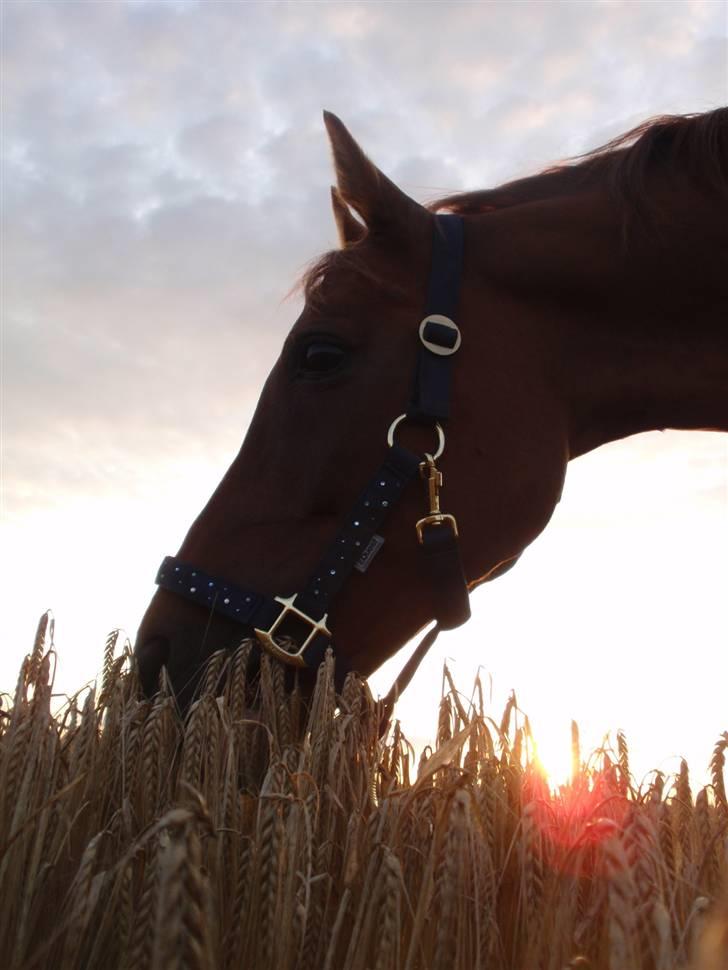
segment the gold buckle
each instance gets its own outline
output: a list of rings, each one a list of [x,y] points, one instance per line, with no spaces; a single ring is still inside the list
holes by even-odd
[[[448,523],[451,525],[455,537],[459,536],[457,522],[453,515],[445,513],[437,513],[431,515],[425,516],[416,523],[416,530],[418,541],[422,545],[424,541],[423,536],[423,530],[426,525],[434,525],[439,526]]]
[[[308,646],[317,635],[322,634],[330,639],[332,635],[326,625],[327,613],[318,621],[310,617],[294,605],[295,600],[298,594],[294,594],[290,597],[274,597],[275,601],[284,607],[268,630],[254,628],[254,632],[261,646],[279,661],[298,667],[306,667],[307,665],[303,655]],[[290,613],[311,626],[311,631],[301,646],[295,650],[289,650],[274,641],[273,636],[284,619]]]

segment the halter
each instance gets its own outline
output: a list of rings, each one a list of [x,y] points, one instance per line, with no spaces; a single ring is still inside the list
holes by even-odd
[[[423,638],[383,702],[387,718],[396,699],[409,682],[421,660],[442,629],[452,629],[466,622],[470,615],[468,591],[459,552],[457,522],[453,516],[440,511],[439,496],[443,478],[435,463],[445,449],[443,425],[450,413],[451,359],[461,346],[461,332],[454,322],[459,296],[463,247],[463,221],[458,215],[435,215],[432,256],[425,316],[419,326],[419,346],[412,399],[406,412],[393,420],[387,435],[388,450],[383,463],[368,483],[303,589],[290,595],[269,596],[239,586],[172,557],[165,557],[156,576],[157,585],[253,629],[259,646],[280,661],[297,668],[318,668],[334,636],[327,626],[330,601],[356,571],[364,574],[385,542],[378,530],[411,481],[422,477],[427,487],[428,513],[416,523],[417,540],[425,566],[435,625]],[[437,436],[434,452],[418,456],[396,443],[396,430],[405,421],[432,426]],[[337,686],[341,688],[348,670],[339,660],[336,669]]]

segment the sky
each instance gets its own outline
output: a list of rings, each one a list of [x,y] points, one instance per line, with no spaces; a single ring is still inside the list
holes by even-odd
[[[376,164],[420,202],[457,190],[492,186],[601,144],[652,115],[710,110],[728,102],[728,4],[720,0],[464,3],[159,2],[2,0],[2,519],[0,691],[12,691],[40,614],[50,607],[56,619],[57,692],[72,692],[96,677],[107,631],[120,627],[133,639],[163,554],[172,554],[239,448],[266,376],[301,306],[290,286],[312,258],[337,244],[328,195],[332,172],[321,109],[337,112]],[[439,639],[398,708],[404,729],[420,746],[434,734],[444,660],[466,697],[479,670],[498,720],[511,689],[533,725],[547,769],[563,779],[568,769],[571,719],[578,720],[585,749],[597,747],[608,732],[626,731],[636,772],[675,771],[684,755],[697,775],[704,774],[716,739],[728,726],[728,434],[655,432],[605,446],[571,464],[562,500],[550,525],[509,574],[474,593],[471,623]],[[372,688],[383,694],[405,658],[401,654],[372,677]]]

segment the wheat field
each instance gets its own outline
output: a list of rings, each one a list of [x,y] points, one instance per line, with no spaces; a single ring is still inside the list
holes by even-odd
[[[434,718],[437,742],[417,760],[398,722],[379,739],[380,711],[366,685],[351,675],[337,698],[331,657],[322,665],[310,704],[284,690],[283,671],[264,656],[259,674],[251,678],[250,643],[212,657],[197,699],[183,721],[164,677],[154,700],[145,699],[139,688],[130,651],[115,633],[107,640],[101,682],[54,710],[52,621],[45,615],[12,696],[4,695],[0,719],[0,945],[9,969],[49,968],[331,970],[726,970],[728,963],[728,808],[723,773],[728,731],[717,740],[711,765],[712,784],[693,792],[686,763],[674,779],[654,772],[648,786],[635,787],[625,738],[583,761],[574,727],[572,782],[552,793],[539,768],[527,718],[517,718],[514,699],[497,720],[485,707],[479,682],[468,700],[456,691],[446,671],[446,689]]]

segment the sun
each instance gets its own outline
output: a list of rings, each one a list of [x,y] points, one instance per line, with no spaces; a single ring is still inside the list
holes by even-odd
[[[533,754],[534,761],[545,777],[551,790],[555,791],[561,786],[569,783],[573,777],[573,759],[572,730],[567,721],[554,721],[534,727]]]

